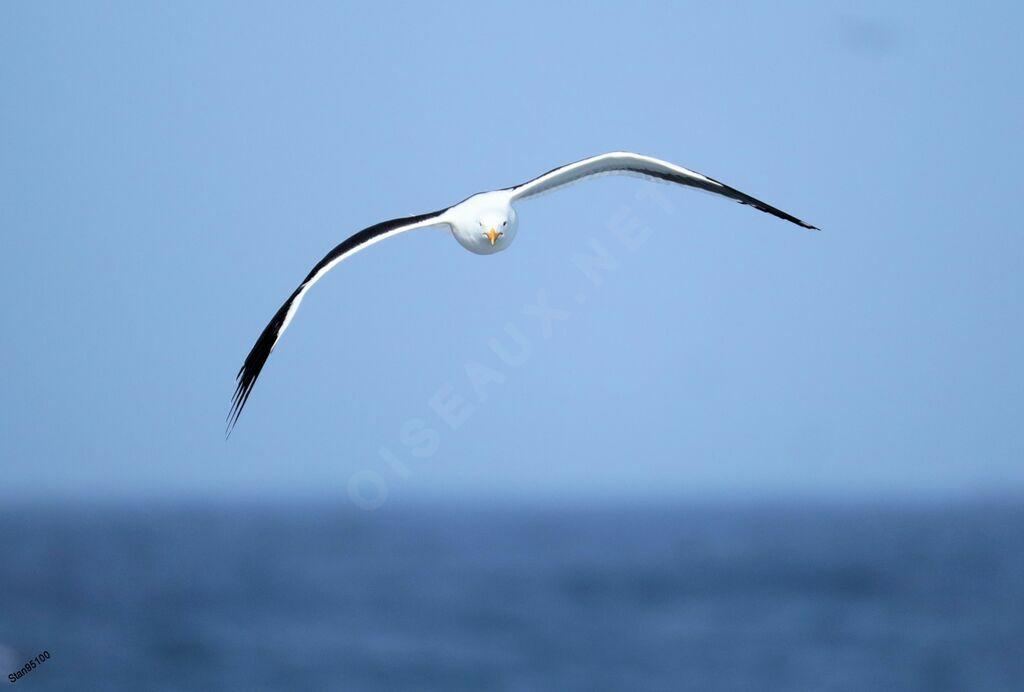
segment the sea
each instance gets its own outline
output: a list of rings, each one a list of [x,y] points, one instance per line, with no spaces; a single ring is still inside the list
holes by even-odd
[[[9,689],[78,691],[279,690],[595,690],[1019,692],[1024,689],[1024,505],[1014,503],[849,505],[805,504],[690,506],[386,506],[374,512],[314,503],[204,503],[0,508],[0,673]],[[12,683],[6,677],[45,651],[50,656]]]

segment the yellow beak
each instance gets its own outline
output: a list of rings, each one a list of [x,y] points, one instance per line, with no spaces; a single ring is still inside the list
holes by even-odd
[[[488,232],[483,234],[486,237],[490,240],[490,244],[493,246],[495,245],[498,238],[502,234],[498,232],[492,227]]]

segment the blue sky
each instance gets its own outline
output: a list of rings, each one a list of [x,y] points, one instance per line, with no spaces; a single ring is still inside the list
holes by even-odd
[[[316,495],[353,498],[576,498],[969,496],[1023,491],[1021,263],[1020,7],[1006,2],[959,10],[922,3],[791,3],[734,7],[673,3],[597,8],[589,4],[386,8],[323,3],[6,4],[0,9],[1,285],[5,291],[0,436],[3,481],[9,498]],[[816,235],[722,199],[627,178],[601,178],[521,205],[519,237],[507,253],[474,257],[441,232],[408,234],[365,251],[317,285],[271,359],[231,440],[222,437],[234,374],[262,327],[312,265],[342,238],[379,220],[442,208],[476,191],[515,184],[565,162],[612,149],[638,150],[706,173],[824,228]],[[578,266],[597,247],[611,256],[597,283]],[[503,362],[491,347],[494,341],[525,346],[516,363]],[[455,401],[466,420],[454,428],[441,412]],[[560,319],[538,319],[537,301],[545,301]]]

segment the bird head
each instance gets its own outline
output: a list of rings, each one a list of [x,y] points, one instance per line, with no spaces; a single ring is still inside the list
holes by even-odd
[[[464,248],[475,254],[485,255],[494,254],[507,248],[515,237],[517,226],[517,216],[509,201],[506,190],[475,195],[446,211],[446,219],[450,225],[454,236]]]
[[[491,253],[506,249],[516,234],[517,221],[514,211],[509,207],[501,212],[482,214],[477,222],[476,234],[484,252]]]

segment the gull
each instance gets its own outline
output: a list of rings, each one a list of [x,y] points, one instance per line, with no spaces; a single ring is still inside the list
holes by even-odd
[[[476,254],[489,255],[508,249],[518,230],[518,217],[514,204],[584,179],[603,174],[626,174],[677,184],[720,195],[811,230],[817,228],[791,215],[705,175],[652,157],[626,152],[611,152],[561,166],[519,185],[473,195],[454,205],[438,211],[384,221],[359,231],[335,247],[314,267],[279,309],[258,338],[236,376],[236,388],[228,416],[227,431],[229,435],[235,425],[269,356],[292,321],[303,299],[311,287],[338,264],[367,247],[404,232],[432,227],[447,227],[461,246]]]

